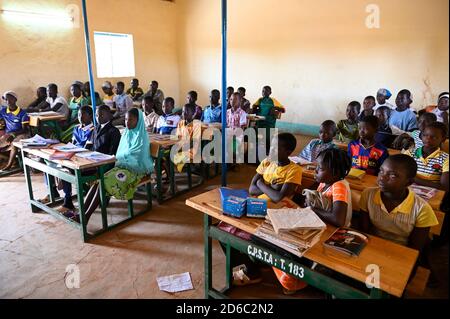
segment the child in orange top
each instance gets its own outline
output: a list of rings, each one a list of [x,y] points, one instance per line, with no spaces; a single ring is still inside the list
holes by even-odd
[[[337,227],[349,227],[351,222],[352,212],[351,197],[351,193],[349,185],[345,178],[348,174],[351,168],[351,162],[346,152],[338,149],[326,149],[318,156],[318,164],[315,177],[316,181],[320,183],[317,191],[320,192],[331,201],[331,207],[330,211],[325,211],[324,209],[313,207],[312,208],[321,219],[325,222],[333,225]],[[276,275],[282,286],[285,294],[292,294],[301,289],[306,288],[306,283],[276,268],[273,268]]]

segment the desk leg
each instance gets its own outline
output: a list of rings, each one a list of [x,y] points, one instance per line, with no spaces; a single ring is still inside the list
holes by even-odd
[[[157,187],[157,199],[158,203],[161,203],[162,201],[162,173],[161,169],[162,169],[161,165],[162,157],[162,152],[160,149],[158,152],[158,156],[156,162],[156,167]]]
[[[31,170],[29,166],[25,164],[23,164],[24,168],[25,176],[26,181],[29,195],[29,198],[30,202],[34,200],[33,188],[32,184],[31,175]],[[39,209],[32,204],[30,205],[33,213],[35,213],[39,211]],[[22,149],[22,159],[25,155]]]
[[[50,175],[46,174],[47,181],[48,183],[49,193],[50,203],[54,203],[56,199],[53,190],[56,189],[55,181],[55,177]]]
[[[370,291],[370,299],[385,299],[389,297],[389,294],[388,294],[381,290],[380,289],[372,288]]]
[[[105,166],[101,166],[99,169],[99,174],[100,180],[99,184],[100,190],[100,202],[101,206],[102,224],[103,230],[106,231],[108,227],[107,216],[107,208],[106,210],[107,202],[106,194],[105,190],[104,175]]]
[[[205,214],[204,215],[204,259],[204,269],[205,275],[204,279],[205,289],[205,298],[210,299],[209,293],[212,288],[212,240],[209,234],[209,228],[211,224],[212,219],[209,215]]]
[[[190,163],[188,163],[187,166],[187,170],[188,184],[188,188],[189,190],[192,189],[192,172],[191,165],[194,165]]]
[[[175,169],[174,164],[171,159],[169,154],[169,156],[166,158],[168,159],[169,167],[169,171],[170,187],[170,191],[173,197],[174,195],[175,197]]]
[[[231,258],[231,246],[230,244],[226,244],[226,286],[225,290],[229,290],[231,287],[232,281],[232,277]]]
[[[84,242],[86,242],[88,238],[87,228],[86,215],[85,216],[84,202],[83,185],[82,181],[81,170],[76,170],[75,172],[77,181],[76,183],[77,191],[77,195],[79,207],[79,214],[81,227],[81,231],[82,237]]]

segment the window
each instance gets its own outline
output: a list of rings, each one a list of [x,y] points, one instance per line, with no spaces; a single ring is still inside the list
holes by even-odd
[[[95,51],[96,55],[97,77],[100,78],[128,77],[135,77],[134,49],[133,44],[133,36],[130,34],[122,34],[102,32],[94,32]]]

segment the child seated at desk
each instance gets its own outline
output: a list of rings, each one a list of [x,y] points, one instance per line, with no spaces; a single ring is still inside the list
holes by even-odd
[[[363,104],[363,109],[359,115],[358,117],[358,121],[361,121],[365,116],[374,115],[374,108],[376,104],[375,99],[376,98],[372,96],[368,96],[364,99]]]
[[[281,201],[284,197],[292,198],[297,188],[301,185],[302,177],[302,168],[291,161],[289,158],[296,147],[297,143],[295,136],[289,133],[281,133],[273,138],[269,156],[261,162],[256,171],[256,175],[253,178],[249,190],[250,195],[265,199],[277,203]]]
[[[87,99],[83,94],[82,87],[77,83],[75,83],[71,85],[70,90],[72,97],[70,100],[69,104],[70,114],[69,124],[73,124],[77,122],[79,115],[79,111],[78,113],[79,108],[83,106],[88,105],[88,101]]]
[[[173,113],[175,102],[172,97],[168,97],[164,99],[162,108],[163,110],[163,115],[159,117],[156,127],[156,133],[166,135],[168,134],[170,135],[174,129],[176,129],[180,120],[180,116]]]
[[[194,120],[194,116],[196,109],[192,104],[186,104],[182,110],[182,115],[181,119],[178,124],[176,134],[180,140],[177,144],[182,152],[176,152],[173,159],[173,162],[176,166],[179,172],[182,172],[184,165],[194,159],[198,153],[196,152],[200,149],[201,141],[202,128],[201,121],[198,120]],[[163,162],[163,167],[168,173],[167,167],[167,163]]]
[[[133,101],[141,101],[144,94],[144,93],[143,89],[139,87],[139,81],[137,78],[133,78],[135,79],[132,79],[130,85],[131,87],[127,90],[126,94],[130,96]]]
[[[150,96],[145,96],[142,101],[142,107],[144,111],[144,119],[147,131],[150,133],[154,133],[156,129],[157,123],[159,119],[159,115],[155,112],[154,107],[154,101],[152,97]]]
[[[103,91],[105,95],[103,97],[103,103],[109,107],[111,111],[115,111],[114,100],[115,95],[113,91],[113,86],[111,82],[109,81],[105,81],[102,85],[102,91]]]
[[[245,98],[246,94],[246,89],[243,87],[239,87],[237,91],[241,96],[241,109],[245,112],[249,114],[251,111],[251,102],[247,99]]]
[[[201,120],[203,113],[202,107],[201,106],[196,104],[196,103],[198,99],[198,93],[195,91],[192,91],[188,92],[186,100],[187,104],[188,104],[195,108],[195,110],[193,118],[195,120]]]
[[[73,132],[72,143],[78,147],[85,148],[88,143],[91,139],[92,134],[94,130],[93,121],[93,109],[89,106],[82,106],[78,111],[78,118],[79,124],[73,128]],[[61,213],[65,213],[70,210],[74,210],[75,208],[73,204],[72,197],[72,184],[62,180],[63,189],[64,193],[64,201],[62,206],[58,209]]]
[[[394,105],[391,104],[388,100],[391,98],[392,94],[389,90],[385,88],[382,88],[377,91],[377,93],[376,98],[377,102],[374,108],[375,111],[379,108],[383,106],[385,106],[392,110],[395,109]]]
[[[227,128],[226,132],[228,141],[232,141],[231,148],[232,146],[233,164],[238,162],[243,163],[245,155],[244,136],[243,132],[247,125],[247,114],[241,107],[241,96],[237,91],[230,96],[230,102],[231,108],[227,110]],[[231,166],[234,170],[236,167]]]
[[[272,129],[276,128],[276,123],[277,119],[281,114],[286,112],[285,108],[283,107],[281,103],[271,96],[272,90],[270,86],[265,86],[262,90],[262,97],[257,100],[252,107],[252,114],[255,114],[259,116],[265,117],[265,119],[256,122],[256,127],[257,131],[260,129],[264,129],[266,134],[265,143],[266,155],[270,149],[270,143],[272,139]]]
[[[352,161],[352,168],[366,171],[367,174],[376,176],[378,175],[379,169],[384,161],[389,155],[387,148],[375,141],[375,136],[378,126],[378,119],[374,116],[367,116],[359,123],[359,131],[360,139],[351,142],[348,146],[348,154]]]
[[[414,151],[407,151],[406,154],[412,157],[417,164],[417,175],[414,182],[420,185],[431,187],[447,191],[449,190],[449,154],[442,151],[440,147],[446,138],[447,128],[442,122],[434,122],[426,127],[423,132],[422,135],[423,146],[418,148]]]
[[[430,228],[438,224],[438,221],[431,206],[423,199],[408,188],[414,181],[417,170],[417,166],[414,160],[406,155],[402,154],[398,154],[390,157],[383,163],[378,176],[378,183],[379,187],[366,189],[362,192],[360,201],[361,221],[361,225],[362,231],[372,233],[377,236],[412,248],[422,252],[427,240],[429,234]]]
[[[422,138],[421,137],[423,132],[427,126],[437,121],[437,116],[433,113],[423,113],[419,116],[418,125],[418,129],[411,132],[405,133],[400,135],[394,140],[393,145],[394,148],[400,150],[414,150],[423,146]]]
[[[396,99],[396,104],[397,106],[395,110],[393,110],[389,121],[390,128],[395,127],[406,132],[410,132],[416,130],[418,127],[416,115],[410,107],[412,103],[412,96],[409,90],[404,89],[399,92]]]
[[[339,121],[337,125],[338,141],[347,143],[351,141],[359,138],[358,127],[358,114],[360,113],[361,105],[358,101],[351,101],[347,107],[346,113],[347,119]]]
[[[70,111],[67,102],[64,97],[58,95],[58,87],[56,84],[52,83],[48,85],[47,90],[47,96],[46,103],[44,107],[41,111],[45,112],[46,111],[52,111],[60,114],[63,115],[66,120],[68,119],[70,115]]]
[[[320,127],[319,135],[319,139],[314,139],[303,149],[298,156],[310,162],[316,162],[319,154],[323,151],[330,148],[336,148],[336,146],[333,142],[334,137],[335,137],[337,132],[337,128],[335,122],[330,120],[327,120],[322,123]]]
[[[7,164],[2,168],[0,168],[0,171],[8,171],[13,165],[16,157],[17,151],[16,147],[13,146],[13,142],[19,141],[28,137],[27,133],[29,122],[29,118],[26,112],[17,106],[18,95],[12,91],[8,91],[3,94],[2,99],[6,102],[6,106],[0,110],[0,120],[4,120],[6,129],[5,134],[0,137],[0,153],[9,153]]]
[[[121,82],[117,82],[115,89],[115,95],[113,99],[114,104],[115,112],[113,116],[113,125],[118,126],[123,126],[125,123],[125,115],[133,106],[133,101],[129,95],[124,92],[125,88],[124,82],[119,81]]]
[[[314,198],[307,195],[307,203],[324,222],[331,224],[337,227],[350,227],[352,215],[352,207],[351,192],[349,184],[345,179],[349,172],[351,167],[351,161],[345,151],[334,148],[330,148],[325,150],[319,154],[315,177],[316,180],[319,184],[317,192],[309,192],[309,194],[315,193],[315,206],[312,205],[309,198]],[[306,287],[306,283],[274,267],[273,269],[281,285],[285,294],[293,294],[297,291]],[[318,203],[319,195],[323,197],[322,202]]]
[[[150,143],[148,134],[145,128],[143,112],[136,108],[132,108],[127,111],[125,120],[126,128],[121,138],[116,157],[116,167],[105,174],[105,189],[108,196],[112,196],[120,200],[129,200],[133,198],[138,185],[144,176],[151,174],[153,170],[153,161],[149,155]],[[100,202],[100,192],[97,182],[89,191],[86,197],[86,223],[88,222],[92,214],[98,206]],[[79,216],[77,216],[76,221],[79,221]]]
[[[30,104],[26,110],[27,113],[34,113],[38,112],[42,109],[44,108],[46,99],[47,97],[47,89],[44,87],[39,87],[37,90],[36,95],[36,99]]]
[[[220,91],[216,89],[215,89],[211,91],[210,96],[210,105],[206,107],[205,108],[202,115],[201,121],[207,124],[214,123],[220,123],[221,121],[222,107],[220,103]]]
[[[389,125],[389,120],[390,114],[392,110],[386,106],[381,106],[375,111],[375,115],[378,119],[378,128],[375,137],[376,142],[383,144],[386,147],[391,147],[392,143],[395,138]]]
[[[83,90],[85,93],[87,100],[88,105],[92,106],[92,101],[90,89],[90,82],[88,81],[86,82],[85,82],[83,86]],[[95,95],[95,105],[98,106],[102,105],[103,103],[103,102],[98,92],[95,92],[94,97]]]

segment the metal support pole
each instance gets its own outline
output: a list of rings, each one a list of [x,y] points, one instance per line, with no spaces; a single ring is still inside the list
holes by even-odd
[[[221,178],[222,182],[222,186],[227,186],[227,174],[226,151],[226,129],[227,125],[226,121],[227,105],[227,98],[226,94],[227,88],[227,0],[222,0],[222,174]]]
[[[94,79],[92,69],[92,65],[91,52],[89,32],[87,12],[86,0],[82,0],[82,6],[84,25],[85,40],[86,48],[86,53],[88,69],[90,85],[91,105],[92,103],[93,112],[94,116],[93,117],[93,122],[95,126],[96,124],[96,101],[95,90]]]

